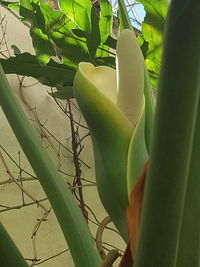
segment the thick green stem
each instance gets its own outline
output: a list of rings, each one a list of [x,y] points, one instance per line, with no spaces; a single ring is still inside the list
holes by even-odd
[[[200,20],[200,4],[199,0],[186,0],[182,1],[172,0],[167,22],[164,51],[161,74],[160,85],[160,91],[158,99],[153,136],[150,153],[150,161],[145,189],[140,232],[134,267],[176,267],[178,245],[180,236],[187,182],[189,173],[191,156],[200,89],[200,55],[199,51],[200,43],[200,34],[199,30]]]
[[[124,0],[118,0],[119,11],[120,17],[120,29],[133,29],[126,7]]]
[[[0,266],[4,267],[14,267],[12,266],[19,267],[28,267],[28,265],[24,259],[20,252],[17,248],[12,240],[3,226],[1,222],[0,223],[0,240],[1,238],[0,247]]]
[[[200,256],[199,258],[200,252],[200,169],[199,165],[200,155],[200,104],[199,102],[198,114],[196,122],[196,126],[193,145],[189,176],[186,195],[184,210],[181,230],[181,234],[179,244],[179,249],[178,254],[177,263],[176,267],[186,267],[190,266],[195,267],[200,267]]]
[[[26,117],[9,86],[2,68],[0,64],[0,104],[23,150],[26,155],[44,190],[53,208],[58,220],[66,239],[76,266],[81,267],[99,267],[101,260],[99,254],[95,246],[95,243],[77,204],[67,185],[59,174],[55,166],[48,155],[31,125]]]

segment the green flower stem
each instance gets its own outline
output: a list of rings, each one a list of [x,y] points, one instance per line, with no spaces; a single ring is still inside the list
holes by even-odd
[[[155,103],[153,97],[152,88],[150,82],[149,74],[147,69],[145,65],[144,68],[144,86],[145,104],[145,135],[146,147],[149,154],[149,152],[152,134],[154,117],[155,111]]]
[[[182,223],[180,240],[179,243],[179,249],[178,254],[177,263],[176,267],[186,267],[190,266],[195,267],[199,267],[200,243],[200,168],[199,168],[200,150],[200,102],[199,104],[198,114],[196,122],[196,128],[194,138],[192,153],[190,168],[189,176],[186,195],[185,204]]]
[[[135,129],[130,142],[128,154],[127,175],[127,180],[128,194],[130,200],[130,198],[131,192],[135,185],[143,169],[144,165],[148,158],[148,155],[145,142],[145,130],[144,132],[145,124],[145,98],[143,98],[143,103],[140,116],[139,117],[136,128]]]
[[[0,241],[1,239],[0,246],[0,266],[5,267],[28,267],[28,265],[24,259],[20,252],[17,248],[12,240],[3,226],[1,222],[0,223]]]
[[[67,185],[59,174],[56,168],[40,142],[40,141],[25,115],[11,90],[1,66],[0,67],[0,104],[23,150],[27,157],[45,192],[53,208],[63,232],[71,252],[75,265],[82,267],[99,267],[101,260],[96,248],[94,241],[86,223],[76,202]]]
[[[120,17],[120,30],[127,29],[133,29],[133,27],[132,27],[130,19],[125,5],[124,0],[118,0],[119,11]]]
[[[200,2],[197,0],[184,0],[182,1],[172,0],[167,22],[163,60],[161,69],[160,88],[160,93],[158,99],[152,142],[150,152],[150,161],[145,189],[140,232],[134,267],[176,267],[178,245],[181,231],[181,222],[183,214],[187,182],[189,174],[191,157],[199,97],[200,85],[200,55],[199,51],[200,43],[200,34],[199,30],[200,20]]]

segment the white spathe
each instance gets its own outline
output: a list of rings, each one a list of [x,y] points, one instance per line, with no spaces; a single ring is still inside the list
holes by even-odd
[[[113,69],[105,66],[101,66],[95,67],[93,64],[84,62],[79,64],[79,68],[86,79],[87,79],[98,88],[100,92],[106,96],[111,101],[115,104],[117,103],[117,90],[116,71]]]
[[[87,62],[83,62],[79,64],[79,69],[83,76],[91,83],[105,96],[116,105],[126,117],[135,129],[141,111],[143,99],[144,85],[144,59],[140,48],[136,38],[135,33],[131,30],[126,29],[121,32],[118,39],[116,51],[117,55],[116,60],[116,70],[106,66],[100,66],[96,67],[92,64]]]
[[[144,59],[140,48],[136,38],[135,34],[132,30],[126,29],[121,32],[119,38],[117,42],[117,49],[116,47],[117,57],[116,65],[117,73],[117,85],[118,91],[117,100],[117,104],[135,128],[142,105],[143,96],[144,80]]]

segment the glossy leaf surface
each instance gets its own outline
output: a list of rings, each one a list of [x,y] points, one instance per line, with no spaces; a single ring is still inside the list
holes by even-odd
[[[38,60],[41,65],[45,65],[49,62],[50,58],[50,57],[55,55],[55,52],[53,47],[51,43],[45,27],[45,22],[44,17],[39,6],[39,2],[37,1],[20,0],[19,2],[20,4],[19,13],[23,20],[28,21],[30,24],[30,34],[32,38],[33,46],[36,52],[36,55]]]
[[[146,54],[146,64],[147,68],[150,73],[152,87],[158,88],[158,81],[160,70],[162,54],[163,40],[164,29],[165,25],[166,17],[168,6],[168,0],[161,0],[157,1],[151,0],[138,0],[144,7],[146,14],[144,21],[142,24],[142,36],[144,40],[148,43],[148,48]]]
[[[67,67],[63,64],[56,63],[56,62],[52,60],[44,67],[39,64],[36,57],[28,53],[25,53],[17,55],[15,57],[11,57],[8,59],[0,59],[0,63],[1,63],[4,70],[7,74],[15,73],[19,75],[29,76],[33,77],[37,79],[42,83],[49,86],[55,86],[60,83],[64,85],[72,85],[75,74],[74,70]]]

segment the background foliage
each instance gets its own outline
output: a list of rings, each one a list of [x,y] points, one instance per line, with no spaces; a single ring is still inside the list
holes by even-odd
[[[18,2],[12,3],[5,1],[1,1],[1,4],[18,11],[20,20],[27,23],[30,29],[30,33],[35,51],[36,55],[31,55],[27,53],[18,51],[16,55],[7,59],[0,59],[5,72],[8,73],[15,73],[20,75],[31,76],[38,79],[40,82],[49,86],[57,87],[58,91],[54,96],[62,98],[73,97],[72,86],[75,73],[80,62],[91,62],[95,65],[106,65],[115,68],[115,58],[116,36],[113,37],[112,32],[113,18],[116,19],[113,15],[111,3],[107,0],[101,0],[99,6],[97,7],[89,1],[69,1],[59,0],[59,9],[57,5],[52,9],[47,2],[35,0],[26,1],[22,0]],[[152,86],[157,88],[162,52],[163,34],[168,4],[166,0],[155,1],[151,0],[146,1],[140,0],[139,2],[143,4],[146,14],[140,33],[138,39],[142,49],[148,70],[150,74]],[[119,14],[118,31],[123,29],[122,21]]]

